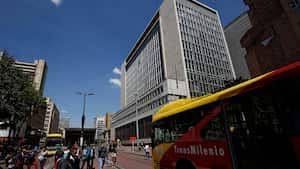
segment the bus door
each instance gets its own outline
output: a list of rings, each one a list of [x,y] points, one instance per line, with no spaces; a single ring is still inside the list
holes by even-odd
[[[291,91],[286,90],[282,90],[283,85],[276,84],[276,86],[268,86],[230,99],[229,104],[224,105],[225,115],[227,120],[226,122],[229,128],[229,133],[231,141],[234,162],[238,169],[294,169],[299,168],[297,161],[297,153],[296,146],[300,145],[294,142],[299,142],[299,133],[300,111],[299,104],[292,100],[293,97],[288,97],[292,95]],[[293,89],[293,93],[295,96],[299,89],[296,93]]]

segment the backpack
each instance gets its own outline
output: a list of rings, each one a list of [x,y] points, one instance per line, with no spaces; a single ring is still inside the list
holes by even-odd
[[[73,169],[73,168],[70,162],[66,159],[61,159],[58,163],[58,169]]]
[[[101,147],[98,153],[98,156],[101,157],[106,157],[106,155],[107,151],[105,147]]]

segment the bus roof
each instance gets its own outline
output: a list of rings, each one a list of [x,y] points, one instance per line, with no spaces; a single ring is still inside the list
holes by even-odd
[[[60,133],[50,133],[46,136],[49,137],[61,137],[64,136]]]
[[[273,81],[281,79],[287,77],[292,77],[300,74],[300,61],[275,70],[246,81],[239,84],[212,94],[195,98],[181,99],[170,103],[164,106],[156,113],[153,116],[152,122],[155,122],[159,120],[191,109],[221,100],[235,96],[240,94],[245,93],[264,86],[271,83]]]

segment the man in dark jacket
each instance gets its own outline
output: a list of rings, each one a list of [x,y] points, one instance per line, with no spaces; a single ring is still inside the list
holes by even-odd
[[[99,149],[98,154],[99,168],[99,169],[103,169],[105,161],[105,159],[107,156],[107,149],[105,145],[103,143]]]

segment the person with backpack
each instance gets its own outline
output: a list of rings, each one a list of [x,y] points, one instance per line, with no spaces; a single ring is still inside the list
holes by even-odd
[[[90,169],[91,168],[90,165],[91,154],[91,150],[90,145],[87,145],[84,150],[83,158],[83,162],[82,163],[81,169],[83,169],[85,165],[86,162],[87,164],[87,169]]]
[[[112,148],[111,155],[114,168],[115,166],[116,168],[117,160],[117,145],[113,145]]]
[[[94,169],[94,165],[95,153],[95,147],[93,147],[95,146],[91,147],[91,157],[90,161],[91,161],[90,167],[93,169]]]
[[[43,147],[38,155],[38,157],[40,164],[40,169],[43,169],[45,163],[47,159],[46,160],[47,150]]]
[[[99,169],[103,169],[105,162],[105,160],[107,156],[107,149],[105,145],[103,143],[99,149],[98,154],[99,168]]]

